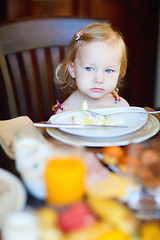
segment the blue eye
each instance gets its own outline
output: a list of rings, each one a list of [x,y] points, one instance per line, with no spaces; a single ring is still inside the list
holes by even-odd
[[[105,72],[110,73],[114,71],[111,69],[106,69]]]
[[[86,67],[87,72],[88,71],[92,71],[93,69],[93,67]]]

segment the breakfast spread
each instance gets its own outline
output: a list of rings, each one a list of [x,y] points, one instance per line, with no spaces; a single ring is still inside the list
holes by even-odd
[[[152,147],[144,147],[140,144],[136,143],[133,143],[128,145],[123,148],[119,146],[115,146],[107,147],[103,148],[103,163],[109,165],[114,165],[118,167],[120,171],[124,172],[122,173],[130,174],[141,181],[144,187],[153,188],[157,188],[160,182],[160,164],[159,166],[160,157],[158,151]]]
[[[127,180],[114,173],[107,170],[105,166],[101,164],[93,153],[87,152],[83,160],[86,168],[85,195],[79,200],[68,205],[64,204],[57,211],[54,204],[48,207],[37,210],[37,215],[41,223],[42,240],[48,240],[50,235],[54,240],[103,240],[107,239],[130,240],[134,239],[139,240],[147,240],[147,236],[153,235],[160,237],[159,223],[151,221],[146,223],[142,223],[137,219],[132,211],[121,201],[126,193]],[[146,148],[146,149],[139,144],[134,144],[123,147],[118,146],[104,147],[102,150],[103,157],[105,164],[112,164],[116,166],[121,166],[121,170],[127,173],[128,169],[128,164],[127,160],[129,157],[133,158],[135,166],[140,163],[135,160],[140,158],[141,164],[149,165],[152,163],[157,163],[158,156],[155,150]],[[62,181],[63,179],[63,175],[61,175]],[[58,188],[58,192],[62,189]],[[67,175],[65,178],[67,182]],[[136,168],[132,169],[135,171]],[[62,191],[61,190],[63,196],[63,189]],[[65,194],[67,197],[67,192]]]
[[[150,220],[146,222],[141,223],[136,219],[131,211],[124,205],[112,199],[90,197],[86,199],[86,202],[81,201],[63,210],[63,208],[59,214],[51,207],[44,207],[36,210],[36,213],[39,220],[40,225],[40,229],[41,239],[44,240],[52,239],[57,240],[113,240],[160,240],[160,226],[158,221],[154,220]]]
[[[44,236],[43,240],[47,240],[47,232],[55,235],[53,239],[60,240],[97,240],[106,234],[117,233],[117,236],[125,236],[129,240],[130,236],[134,235],[138,228],[139,224],[138,222],[130,210],[124,205],[113,200],[98,198],[91,198],[86,198],[86,201],[81,201],[63,210],[58,214],[51,208],[44,208],[43,211],[41,209],[37,211],[37,215],[40,221],[41,225],[41,230]],[[110,214],[113,208],[114,214]],[[126,238],[121,238],[124,240]]]
[[[53,152],[46,151],[44,155],[48,158],[43,158],[42,150],[50,150],[49,146],[44,149],[40,146],[41,149],[39,157],[32,160],[31,158],[27,159],[27,165],[32,161],[32,168],[25,169],[25,176],[30,180],[33,186],[35,181],[40,176],[41,183],[45,184],[47,192],[44,196],[46,202],[45,207],[33,209],[39,221],[40,239],[45,240],[111,240],[160,240],[160,229],[159,220],[141,221],[136,218],[127,201],[127,187],[129,179],[121,176],[110,170],[106,167],[113,165],[128,177],[129,173],[136,178],[140,179],[143,186],[147,188],[155,189],[159,186],[160,180],[160,159],[159,152],[152,146],[147,146],[135,143],[124,146],[111,146],[102,148],[102,161],[99,161],[94,151],[84,151],[84,156],[80,148],[82,159],[70,155],[64,158],[60,158],[55,154],[56,144]],[[94,115],[88,112],[88,107],[87,102],[83,99],[82,108],[83,114],[82,118],[72,118],[74,124],[99,125],[113,124],[112,118],[102,116],[101,114]],[[36,187],[38,192],[42,192],[41,188],[37,188],[38,184],[33,191],[35,192]],[[61,146],[60,153],[64,152],[64,146]],[[117,116],[117,124],[122,120]],[[5,183],[2,189],[5,193]],[[135,187],[137,183],[133,182],[133,187]],[[34,182],[31,177],[34,175]],[[9,198],[5,205],[9,203]]]
[[[34,210],[39,221],[41,240],[101,240],[111,239],[124,240],[146,240],[151,239],[158,240],[160,237],[160,228],[159,223],[151,221],[146,223],[141,222],[136,218],[134,214],[123,201],[126,194],[126,188],[128,180],[110,171],[97,159],[97,155],[89,151],[84,151],[81,159],[71,157],[59,159],[56,155],[46,163],[45,182],[49,181],[50,194],[54,196],[54,200],[46,197],[47,206]],[[158,172],[157,162],[159,162],[159,153],[153,148],[146,148],[139,144],[131,144],[124,147],[117,146],[103,147],[102,150],[103,160],[104,164],[116,166],[127,175],[131,160],[133,164],[132,173],[136,175],[144,175],[144,185],[149,183],[156,187],[155,177]],[[78,186],[85,175],[84,189],[80,187],[76,187],[76,192],[73,186]],[[147,175],[146,167],[153,168],[152,176]],[[68,169],[69,174],[66,173],[66,169]]]

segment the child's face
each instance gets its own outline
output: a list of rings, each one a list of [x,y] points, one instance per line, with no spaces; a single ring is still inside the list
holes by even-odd
[[[79,90],[84,94],[94,99],[98,99],[109,93],[111,93],[116,87],[120,71],[121,61],[121,56],[122,52],[120,48],[117,46],[114,47],[104,42],[94,42],[92,43],[85,43],[81,46],[79,48],[75,59],[71,66],[70,71],[72,77],[76,79],[76,83]]]

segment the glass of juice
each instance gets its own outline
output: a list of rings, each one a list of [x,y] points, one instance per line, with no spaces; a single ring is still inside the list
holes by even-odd
[[[46,201],[50,204],[56,205],[57,206],[68,205],[78,201],[82,199],[84,195],[85,191],[85,184],[86,168],[83,159],[83,155],[84,149],[80,148],[73,147],[67,146],[61,146],[57,148],[55,155],[46,164],[45,172],[44,174],[46,186],[46,190],[47,194]]]

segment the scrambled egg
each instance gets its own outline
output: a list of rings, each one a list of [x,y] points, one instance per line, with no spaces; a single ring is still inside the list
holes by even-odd
[[[101,114],[93,115],[89,112],[86,110],[90,110],[88,109],[88,105],[85,99],[84,99],[82,103],[82,110],[84,114],[85,115],[87,116],[83,118],[79,117],[76,117],[72,116],[72,120],[73,124],[91,125],[119,125],[119,124],[124,122],[122,121],[116,117],[112,117],[112,119],[109,117],[105,117]]]
[[[96,116],[91,115],[88,111],[87,113],[88,107],[88,105],[85,99],[84,99],[82,103],[82,109],[83,113],[87,116],[81,119],[75,119],[75,117],[72,117],[72,122],[75,124],[91,125],[105,125],[107,120],[109,119],[106,117],[101,116],[103,115],[94,115]]]
[[[76,124],[92,125],[105,125],[107,120],[107,118],[105,117],[100,116],[96,115],[98,116],[91,116],[85,117],[82,119],[75,119],[73,116],[72,119],[73,123]]]

